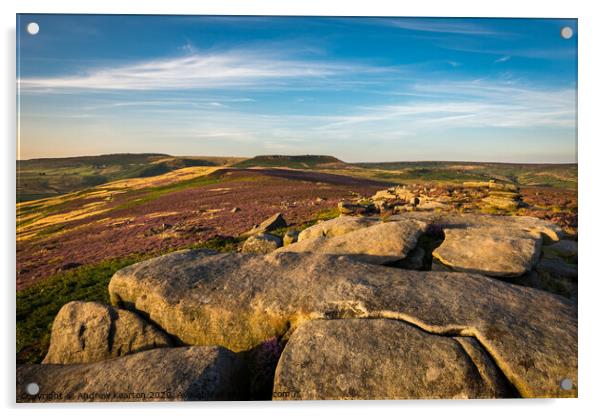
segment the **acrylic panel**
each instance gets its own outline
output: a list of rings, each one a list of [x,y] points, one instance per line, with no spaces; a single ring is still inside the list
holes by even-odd
[[[577,397],[577,44],[577,19],[134,15],[21,14],[17,16],[17,80],[18,130],[16,228],[16,393],[18,402],[442,399]]]

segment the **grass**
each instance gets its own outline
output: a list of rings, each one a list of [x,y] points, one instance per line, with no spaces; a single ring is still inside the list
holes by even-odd
[[[48,236],[60,231],[64,229],[66,225],[62,224],[55,224],[50,226],[43,229],[36,233],[36,236],[41,237]]]
[[[333,219],[339,217],[340,213],[337,207],[329,208],[319,211],[313,219],[295,226],[275,230],[269,233],[274,234],[282,237],[289,230],[294,230],[300,232],[305,229],[316,224],[320,221],[325,221]]]
[[[117,270],[160,254],[155,253],[142,255],[132,255],[127,257],[107,260],[91,265],[87,265],[71,270],[58,273],[31,287],[16,293],[16,339],[17,363],[38,363],[42,361],[49,347],[52,322],[62,306],[70,301],[95,301],[109,304],[108,285],[112,276]],[[185,249],[202,248],[223,252],[236,251],[244,241],[244,238],[234,237],[216,237],[188,247]],[[181,249],[185,248],[175,248],[167,252]]]
[[[76,269],[59,273],[32,287],[17,292],[16,299],[16,325],[17,363],[39,363],[45,355],[49,344],[52,321],[62,306],[67,303],[74,300],[93,301],[108,303],[109,299],[107,287],[111,277],[118,270],[143,259],[143,256],[131,256],[126,258],[106,260],[94,265],[83,266]]]
[[[224,181],[220,178],[213,178],[205,176],[202,176],[166,185],[154,187],[146,188],[140,193],[134,193],[140,197],[131,199],[123,203],[112,209],[112,211],[116,211],[128,209],[156,200],[165,195],[190,188],[218,183]]]
[[[334,157],[326,155],[262,155],[236,163],[234,166],[239,167],[254,167],[258,166],[263,167],[286,167],[300,169],[314,167],[323,164],[343,164],[343,162]]]
[[[466,181],[486,181],[490,179],[512,183],[522,186],[534,185],[568,189],[576,189],[577,181],[577,164],[516,164],[473,162],[434,162],[425,161],[421,162],[360,163],[356,163],[352,165],[372,173],[371,177],[401,182],[447,182],[456,183]]]
[[[237,251],[242,245],[246,239],[242,237],[218,236],[201,243],[193,245],[188,248],[193,249],[207,249],[214,250],[220,252],[230,252]]]

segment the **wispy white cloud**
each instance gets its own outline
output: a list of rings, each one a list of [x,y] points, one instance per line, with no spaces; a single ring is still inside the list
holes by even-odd
[[[465,45],[450,41],[449,39],[442,38],[437,44],[437,46],[448,50],[462,52],[498,56],[514,56],[523,58],[548,60],[567,59],[575,59],[577,52],[576,48],[571,46],[555,48],[551,49],[547,48],[523,48],[519,47],[515,48],[494,48],[485,44],[481,46],[472,45],[472,46]]]
[[[421,83],[415,85],[411,88],[410,97],[416,97],[398,104],[389,104],[363,108],[356,112],[346,115],[329,117],[330,121],[320,127],[325,130],[369,124],[374,125],[385,125],[392,122],[418,133],[425,130],[459,128],[519,128],[546,127],[575,128],[576,96],[574,89],[541,89],[522,86],[512,82],[475,81],[453,81]]]
[[[511,56],[507,55],[506,55],[494,60],[494,63],[501,63],[509,61],[511,58]]]
[[[92,70],[84,74],[66,76],[31,78],[19,79],[20,88],[25,90],[54,89],[97,90],[158,90],[199,89],[233,87],[240,87],[260,84],[264,86],[269,80],[283,80],[318,79],[360,72],[364,73],[385,71],[389,69],[345,62],[322,61],[292,58],[262,51],[233,51],[217,53],[199,53],[195,51],[184,56],[164,59],[158,59],[111,68],[101,68]]]
[[[495,30],[484,25],[464,20],[455,21],[434,19],[387,19],[386,21],[392,26],[407,30],[426,32],[454,34],[469,35],[478,35],[493,36],[508,35],[508,33]]]

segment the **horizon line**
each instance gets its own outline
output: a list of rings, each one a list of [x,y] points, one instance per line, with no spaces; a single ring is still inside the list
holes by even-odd
[[[407,160],[370,161],[361,161],[353,162],[345,161],[335,156],[326,154],[259,154],[251,156],[225,155],[174,155],[162,152],[118,152],[114,153],[92,154],[85,155],[45,157],[37,157],[25,159],[16,158],[16,162],[21,162],[48,159],[59,159],[100,157],[104,156],[119,155],[147,155],[166,156],[176,158],[200,158],[204,157],[217,158],[240,158],[251,159],[264,156],[322,156],[331,157],[348,164],[365,164],[408,163],[428,163],[432,162],[451,163],[471,163],[494,164],[523,165],[578,165],[578,161],[572,162],[511,162],[472,160],[446,160],[440,159]]]

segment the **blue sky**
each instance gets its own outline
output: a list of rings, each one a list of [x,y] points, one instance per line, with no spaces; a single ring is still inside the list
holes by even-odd
[[[329,154],[350,162],[433,160],[523,162],[576,162],[577,21],[569,19],[315,18],[297,17],[18,15],[19,159],[127,152],[161,152],[177,155]],[[41,30],[35,37],[26,33],[27,23],[37,21]],[[560,37],[560,30],[568,25],[576,34],[569,40]]]

